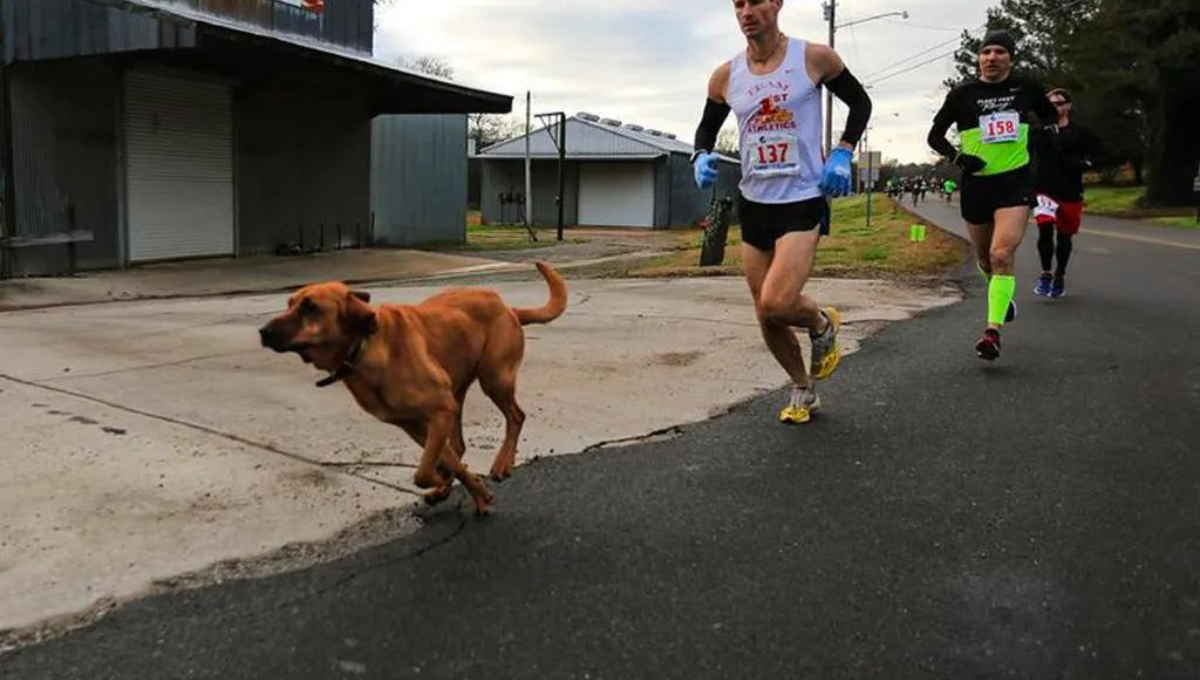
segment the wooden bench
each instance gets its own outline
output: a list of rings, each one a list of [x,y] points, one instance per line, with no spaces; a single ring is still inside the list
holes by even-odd
[[[0,237],[0,250],[5,251],[4,263],[6,271],[0,273],[0,278],[6,278],[10,277],[8,251],[33,247],[64,244],[68,246],[68,273],[74,273],[76,261],[75,244],[82,242],[91,242],[95,240],[94,232],[90,230],[71,230],[69,231],[46,234],[24,235]]]

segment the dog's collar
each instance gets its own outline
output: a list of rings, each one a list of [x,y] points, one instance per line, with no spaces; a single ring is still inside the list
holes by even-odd
[[[361,335],[358,336],[347,357],[337,369],[333,371],[326,377],[315,383],[317,387],[326,387],[344,379],[353,373],[355,366],[361,355],[367,336]]]

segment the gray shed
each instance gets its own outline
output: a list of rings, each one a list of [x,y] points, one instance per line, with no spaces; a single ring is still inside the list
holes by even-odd
[[[511,111],[511,98],[398,68],[372,57],[374,0],[325,0],[323,6],[273,0],[0,0],[0,276],[42,275],[193,257],[223,257],[274,252],[278,246],[298,241],[307,246],[370,242],[372,231],[384,243],[459,239],[465,220],[443,235],[401,233],[435,213],[430,223],[450,225],[465,204],[465,113]],[[395,153],[371,153],[374,133],[412,151],[417,139],[442,140],[452,156],[437,174],[419,175],[428,182],[397,184],[420,173],[388,162]],[[374,219],[371,191],[374,158],[378,183],[394,194],[400,186],[415,199],[404,201],[391,194],[374,202],[386,219]],[[372,128],[374,118],[389,114],[460,114],[440,121],[408,117]],[[462,175],[461,191],[440,182],[445,201],[432,202],[430,182]]]
[[[689,159],[694,147],[669,133],[582,112],[566,119],[566,160],[564,166],[564,225],[662,228],[694,225],[706,215],[713,195],[735,197],[740,176],[740,164],[735,160],[726,158],[716,190],[701,192],[695,185]],[[525,135],[486,148],[476,155],[480,165],[482,220],[488,223],[510,223],[523,221],[525,205]],[[541,226],[557,225],[558,150],[549,128],[542,127],[529,135],[532,176],[532,223]]]

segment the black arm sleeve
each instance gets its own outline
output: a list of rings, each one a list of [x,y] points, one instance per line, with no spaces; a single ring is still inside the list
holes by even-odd
[[[695,151],[712,151],[715,146],[720,129],[730,113],[730,106],[726,103],[722,103],[709,98],[706,102],[702,119],[696,131],[694,145]]]
[[[947,97],[942,107],[936,115],[927,137],[927,143],[935,152],[948,159],[956,158],[958,151],[945,137],[951,125],[955,122],[955,116],[953,100],[954,93],[952,91]]]
[[[1036,94],[1034,112],[1043,126],[1053,125],[1057,123],[1058,119],[1058,112],[1056,107],[1050,103],[1048,96],[1045,95],[1046,90],[1039,83],[1031,82],[1031,86]]]
[[[849,111],[845,129],[840,139],[851,146],[856,147],[865,130],[872,111],[872,103],[866,91],[861,84],[846,67],[843,71],[824,85],[840,100],[848,105]]]

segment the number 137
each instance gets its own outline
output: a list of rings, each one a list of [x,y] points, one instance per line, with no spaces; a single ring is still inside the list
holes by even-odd
[[[779,144],[773,144],[759,145],[757,149],[760,163],[769,163],[771,164],[787,162],[787,154],[789,147],[789,143],[781,143]]]

